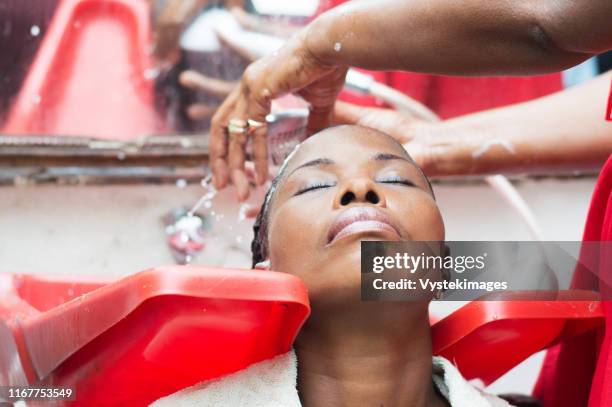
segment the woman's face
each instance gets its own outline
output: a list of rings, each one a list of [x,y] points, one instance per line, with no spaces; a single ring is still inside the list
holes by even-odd
[[[366,240],[399,241],[403,240],[444,241],[444,224],[427,181],[403,149],[388,136],[370,129],[354,126],[343,126],[329,129],[312,137],[303,143],[291,160],[278,187],[270,210],[268,236],[271,269],[296,275],[306,282],[312,303],[360,300],[360,242]]]

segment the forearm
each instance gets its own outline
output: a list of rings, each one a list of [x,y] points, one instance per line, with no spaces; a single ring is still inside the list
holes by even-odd
[[[612,73],[608,73],[580,86],[529,102],[474,114],[436,124],[417,124],[414,128],[415,136],[425,142],[423,164],[425,171],[433,175],[486,174],[493,173],[543,173],[565,171],[598,170],[612,152],[612,124],[603,119]]]
[[[481,0],[456,1],[438,0],[402,0],[366,1],[360,0],[347,3],[320,16],[308,27],[307,46],[317,60],[330,65],[342,65],[385,70],[401,69],[411,71],[444,74],[517,74],[549,72],[571,66],[589,57],[592,52],[575,49],[564,49],[568,29],[556,29],[561,25],[556,21],[564,17],[570,10],[561,9],[555,1],[534,2],[523,0],[501,0],[497,1]],[[555,37],[551,38],[548,31],[554,32]]]

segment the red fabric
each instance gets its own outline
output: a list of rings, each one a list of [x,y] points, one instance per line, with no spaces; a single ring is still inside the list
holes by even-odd
[[[399,90],[426,105],[444,119],[511,104],[523,102],[550,94],[562,89],[561,74],[557,73],[548,75],[525,77],[466,77],[440,76],[402,72],[376,72],[359,70],[372,76],[377,81]],[[385,106],[380,101],[371,96],[364,96],[348,91],[343,91],[340,96],[341,100],[361,105],[372,106]],[[346,0],[321,0],[316,15],[346,2]]]
[[[440,76],[402,72],[375,72],[360,70],[372,76],[376,80],[392,87],[408,95],[426,105],[444,119],[511,104],[527,101],[553,93],[562,89],[561,74],[555,74],[527,77],[468,77]],[[378,101],[373,96],[362,96],[345,90],[339,98],[345,101],[368,106],[383,106],[382,102]]]
[[[533,394],[541,399],[546,407],[574,407],[579,406],[600,407],[612,407],[612,330],[603,328],[598,331],[585,334],[572,341],[559,345],[549,350],[546,356],[542,370]],[[583,238],[584,241],[612,241],[612,155],[602,170],[594,192],[588,215]],[[606,273],[598,276],[577,268],[572,285],[576,288],[597,289],[603,292],[611,289],[602,280],[610,281],[612,270],[612,258],[607,251],[603,251],[598,273]],[[606,328],[612,327],[612,301],[604,301],[604,310],[606,314]]]
[[[612,83],[611,81],[610,95],[608,101],[607,109],[606,114],[606,118],[608,121],[612,121]]]

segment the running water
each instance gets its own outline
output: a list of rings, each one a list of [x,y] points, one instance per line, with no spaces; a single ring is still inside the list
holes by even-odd
[[[238,222],[240,222],[244,221],[247,217],[247,213],[251,208],[251,207],[248,203],[244,203],[240,206],[238,216]]]
[[[212,173],[207,176],[202,180],[201,185],[207,190],[203,195],[189,211],[186,215],[190,217],[194,216],[195,212],[203,206],[210,208],[212,203],[212,199],[217,195],[217,191],[211,183],[212,179]]]

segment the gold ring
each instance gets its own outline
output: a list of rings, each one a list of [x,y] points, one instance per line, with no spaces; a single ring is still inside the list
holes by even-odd
[[[242,119],[237,118],[233,118],[229,120],[228,124],[231,126],[241,127],[245,128],[248,127],[248,122]]]
[[[248,119],[247,122],[249,128],[255,129],[260,128],[267,125],[267,123],[259,121],[254,120],[252,119]]]
[[[231,133],[243,134],[247,133],[248,129],[248,124],[245,120],[234,118],[229,120],[228,127],[228,132]]]

